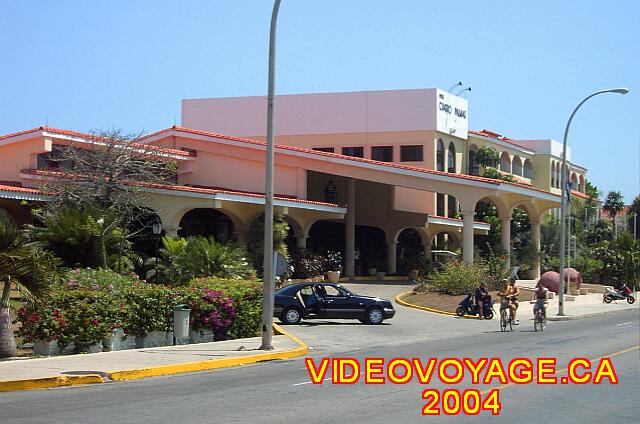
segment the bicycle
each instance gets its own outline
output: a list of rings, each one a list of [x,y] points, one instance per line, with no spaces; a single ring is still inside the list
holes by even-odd
[[[546,326],[546,316],[545,312],[546,304],[542,307],[539,307],[537,311],[534,315],[534,331],[544,331],[544,330]]]
[[[513,331],[513,325],[511,317],[511,311],[508,300],[504,299],[501,304],[500,315],[500,327],[502,332],[507,331],[507,326],[509,329],[509,331]]]

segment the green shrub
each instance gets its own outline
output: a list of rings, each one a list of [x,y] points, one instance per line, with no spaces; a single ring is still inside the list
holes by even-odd
[[[481,282],[486,280],[487,276],[487,268],[481,261],[477,262],[471,265],[467,265],[460,261],[452,261],[447,263],[439,270],[432,273],[429,278],[431,287],[442,292],[453,295],[461,295],[473,291]]]
[[[227,332],[228,338],[237,338],[254,337],[261,334],[263,292],[261,283],[256,281],[236,280],[223,279],[210,277],[211,278],[201,278],[190,281],[190,285],[201,288],[205,288],[222,292],[225,297],[232,299],[235,307],[235,317],[231,326]]]
[[[181,238],[174,238],[164,237],[162,241],[163,246],[160,252],[159,275],[155,276],[155,258],[148,259],[147,264],[150,269],[147,273],[147,279],[168,284],[184,284],[194,278],[213,276],[223,278],[245,279],[255,273],[248,260],[248,254],[244,248],[233,243],[223,244],[217,242],[212,238],[197,237]]]

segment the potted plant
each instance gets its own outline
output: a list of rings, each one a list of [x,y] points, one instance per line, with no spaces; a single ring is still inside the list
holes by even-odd
[[[386,273],[384,270],[386,266],[384,262],[380,260],[376,260],[371,263],[371,266],[375,268],[376,272],[374,274],[379,281],[384,280]]]
[[[16,321],[20,323],[20,327],[18,333],[27,340],[34,342],[34,354],[44,356],[56,355],[59,351],[57,341],[63,331],[67,326],[67,322],[64,313],[58,308],[47,306],[38,309],[28,311],[23,307],[18,310],[16,316]]]
[[[336,283],[339,281],[342,265],[342,256],[341,252],[335,251],[328,251],[324,259],[324,267],[327,273],[327,277],[330,283]]]

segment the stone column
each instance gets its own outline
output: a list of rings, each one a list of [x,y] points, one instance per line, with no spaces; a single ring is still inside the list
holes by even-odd
[[[538,221],[530,221],[532,242],[536,250],[536,253],[540,253],[541,244],[540,240],[541,236],[540,232],[541,230],[541,223]],[[533,268],[533,274],[534,279],[540,278],[540,257],[536,256],[535,262]]]
[[[355,180],[349,177],[346,181],[347,191],[346,195],[347,201],[347,211],[345,219],[345,275],[348,277],[354,277],[355,263],[354,257],[355,251]]]
[[[397,269],[397,241],[391,241],[387,243],[387,274],[394,274]]]
[[[502,249],[506,251],[507,256],[505,262],[505,267],[509,272],[511,269],[510,255],[511,251],[511,227],[510,229],[511,221],[512,217],[500,217],[501,224],[502,228],[501,233],[501,245]]]
[[[296,237],[296,246],[298,250],[300,253],[304,253],[306,250],[307,237],[302,236],[300,237]]]
[[[463,219],[463,260],[465,264],[473,264],[474,234],[474,219],[475,211],[461,211]]]

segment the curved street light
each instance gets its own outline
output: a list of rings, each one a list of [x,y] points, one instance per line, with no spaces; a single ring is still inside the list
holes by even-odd
[[[263,281],[263,303],[262,326],[262,337],[261,350],[273,350],[272,340],[273,334],[274,289],[275,279],[273,253],[273,200],[274,186],[273,179],[274,157],[274,143],[273,120],[275,75],[276,24],[281,0],[275,0],[272,13],[270,31],[268,77],[267,116],[266,170],[265,183],[265,207]]]
[[[561,171],[561,192],[562,196],[561,205],[561,218],[560,241],[559,279],[559,303],[558,316],[564,315],[564,267],[566,242],[565,237],[567,197],[570,196],[570,191],[567,192],[567,175],[568,171],[566,161],[567,138],[570,125],[577,111],[586,101],[595,96],[606,93],[628,94],[629,89],[625,87],[608,89],[595,92],[584,98],[575,108],[571,114],[569,119],[566,125],[564,133]]]

